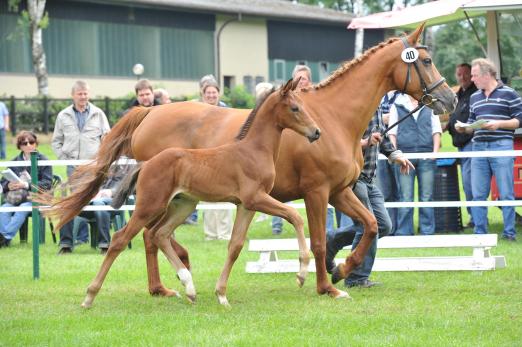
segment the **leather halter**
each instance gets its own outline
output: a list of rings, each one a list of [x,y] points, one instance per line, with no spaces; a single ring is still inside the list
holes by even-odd
[[[424,105],[429,105],[438,100],[432,96],[430,93],[445,82],[445,78],[443,77],[437,81],[428,86],[421,75],[420,71],[418,59],[411,63],[408,63],[407,73],[404,85],[402,91],[403,95],[406,91],[406,87],[411,79],[411,65],[413,65],[416,71],[419,78],[423,94],[420,99],[419,103],[421,103]],[[406,49],[410,47],[408,42],[404,36],[401,39]],[[414,48],[427,50],[427,46],[419,45]]]
[[[405,81],[404,86],[401,92],[404,94],[406,93],[406,88],[411,79],[411,66],[413,65],[418,75],[422,90],[423,95],[421,97],[416,108],[411,111],[405,116],[390,126],[384,131],[383,135],[389,132],[393,128],[403,121],[416,112],[425,105],[429,105],[438,100],[430,93],[445,82],[445,78],[443,77],[437,81],[428,86],[424,80],[420,72],[420,69],[418,65],[418,59],[410,63],[407,63],[408,67]],[[401,39],[406,49],[407,48],[411,47],[404,36]],[[419,45],[414,48],[427,50],[427,46]]]

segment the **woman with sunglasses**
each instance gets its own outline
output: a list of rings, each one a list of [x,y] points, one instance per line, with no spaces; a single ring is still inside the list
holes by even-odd
[[[0,181],[3,191],[3,203],[0,207],[27,206],[31,206],[31,202],[25,197],[29,196],[31,178],[30,175],[30,165],[19,167],[13,167],[9,168],[21,179],[21,182],[11,182],[5,178]],[[30,211],[18,211],[16,212],[4,212],[0,213],[0,248],[8,246],[30,213]],[[38,144],[36,135],[29,131],[21,131],[16,138],[17,148],[22,151],[11,161],[29,161],[31,152],[36,151]],[[38,185],[41,190],[48,190],[51,188],[52,178],[52,166],[38,166]],[[20,202],[6,201],[6,198],[10,191],[19,193]],[[48,158],[42,154],[37,152],[37,160],[48,160]]]

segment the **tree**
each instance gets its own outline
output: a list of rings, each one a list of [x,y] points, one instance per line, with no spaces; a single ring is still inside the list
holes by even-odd
[[[458,21],[441,26],[435,33],[434,38],[434,46],[435,48],[433,56],[435,64],[440,72],[448,81],[449,85],[456,85],[455,75],[455,65],[466,62],[470,63],[473,59],[484,56],[479,44],[476,39],[472,29],[467,21]],[[472,18],[473,26],[477,29],[482,45],[486,46],[486,28],[485,18]]]
[[[19,10],[20,6],[20,0],[9,0],[9,9],[12,11],[20,12],[20,17],[18,21],[18,25],[17,32],[24,32],[29,30],[31,46],[33,69],[37,79],[38,93],[40,95],[48,95],[48,76],[46,64],[46,57],[44,47],[43,48],[42,30],[48,26],[49,21],[48,14],[45,10],[46,0],[27,0],[27,9]]]

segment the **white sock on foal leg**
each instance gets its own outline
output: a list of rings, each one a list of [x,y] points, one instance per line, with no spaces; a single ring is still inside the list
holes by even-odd
[[[193,283],[191,274],[188,269],[184,268],[178,270],[177,274],[180,279],[181,282],[185,288],[185,292],[188,298],[191,303],[195,301],[196,293],[196,291]]]

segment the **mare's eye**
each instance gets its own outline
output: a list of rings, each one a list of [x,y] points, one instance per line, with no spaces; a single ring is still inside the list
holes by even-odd
[[[423,59],[423,64],[426,65],[431,65],[432,63],[432,59],[430,58],[427,58]]]
[[[294,112],[298,112],[299,110],[300,109],[296,106],[291,106],[291,111]]]

